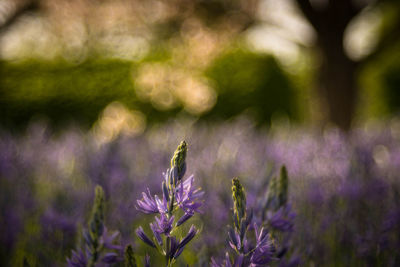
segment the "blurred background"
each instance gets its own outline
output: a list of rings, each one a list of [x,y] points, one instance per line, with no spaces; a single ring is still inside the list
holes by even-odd
[[[62,266],[81,239],[82,229],[86,227],[93,199],[93,187],[99,183],[107,193],[106,224],[109,229],[121,231],[121,244],[132,243],[142,260],[146,250],[134,235],[134,226],[147,225],[151,218],[138,213],[133,204],[147,187],[159,194],[161,173],[167,169],[173,152],[181,140],[188,140],[188,175],[193,173],[206,194],[207,213],[193,219],[201,232],[182,256],[177,266],[209,266],[210,257],[224,255],[226,235],[214,225],[229,225],[231,203],[230,180],[238,175],[248,191],[248,204],[253,206],[264,195],[269,181],[285,163],[290,177],[289,198],[297,215],[291,248],[288,255],[299,255],[304,266],[400,266],[400,116],[400,0],[46,0],[0,0],[0,266],[21,266],[26,261],[32,266]],[[158,267],[163,259],[152,253],[152,260]]]
[[[197,0],[193,1],[177,0],[172,1],[156,0],[3,0],[0,4],[0,122],[1,128],[19,131],[26,129],[30,122],[40,120],[58,131],[69,125],[105,132],[111,137],[122,131],[128,134],[140,134],[150,125],[176,117],[194,120],[221,121],[243,114],[253,120],[260,126],[283,120],[298,124],[322,126],[333,124],[345,130],[370,119],[394,117],[400,110],[400,2],[393,0],[372,1],[286,0],[282,1],[262,0]]]

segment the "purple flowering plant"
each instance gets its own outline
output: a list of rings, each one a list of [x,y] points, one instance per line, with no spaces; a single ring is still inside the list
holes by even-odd
[[[289,182],[287,170],[285,166],[282,166],[280,170],[280,176],[274,176],[270,179],[265,198],[258,207],[256,211],[255,220],[269,229],[271,236],[274,241],[277,258],[279,258],[279,266],[295,266],[299,265],[300,260],[297,256],[293,255],[287,260],[292,249],[292,243],[291,236],[294,230],[294,222],[296,215],[292,210],[291,205],[288,200],[288,190]]]
[[[122,262],[109,264],[104,261],[122,260],[122,250],[108,248],[117,238],[124,245],[130,242],[135,231],[130,222],[140,225],[148,238],[158,249],[165,250],[167,235],[179,241],[185,236],[191,225],[184,220],[199,221],[204,231],[188,246],[175,264],[179,266],[209,266],[211,256],[222,261],[214,261],[221,266],[227,249],[230,264],[241,263],[257,264],[256,257],[240,256],[226,241],[228,231],[221,231],[221,226],[232,224],[232,234],[239,233],[231,219],[231,195],[228,185],[233,175],[240,174],[240,182],[246,187],[247,217],[254,215],[247,229],[242,248],[255,246],[261,227],[272,244],[273,254],[268,266],[296,266],[301,258],[301,266],[400,266],[400,214],[399,187],[400,138],[398,124],[377,129],[363,128],[344,135],[334,129],[328,129],[322,133],[306,129],[277,129],[268,133],[254,131],[242,123],[233,122],[209,127],[197,126],[192,130],[185,130],[173,124],[166,125],[136,137],[120,137],[99,146],[84,134],[74,130],[59,136],[50,136],[47,131],[29,131],[26,136],[19,137],[0,132],[0,230],[0,266],[61,266],[69,256],[69,266],[87,266],[96,258],[94,266],[121,266]],[[192,141],[191,170],[205,177],[216,177],[199,181],[207,196],[201,209],[206,210],[205,214],[191,219],[192,213],[188,211],[201,208],[185,190],[194,191],[194,181],[177,182],[174,193],[174,211],[168,215],[170,201],[164,201],[163,189],[156,198],[154,194],[164,180],[168,198],[171,179],[157,179],[164,161],[170,157],[170,146],[183,134]],[[92,188],[99,183],[108,197],[106,223],[109,229],[118,229],[122,235],[108,234],[104,225],[102,232],[86,224],[85,238],[79,238],[78,247],[74,241],[77,235],[83,235],[74,221],[82,221],[92,200]],[[136,243],[124,252],[126,266],[149,266],[149,257],[135,264]],[[272,178],[275,167],[285,163],[290,171],[290,194],[286,193],[283,175]],[[164,257],[152,257],[153,266],[164,266]],[[142,221],[154,216],[143,216],[142,211],[156,216],[150,227]],[[144,185],[150,189],[144,191],[142,207],[136,201]],[[161,238],[162,246],[157,242]],[[132,208],[135,203],[138,209]]]
[[[76,251],[72,251],[71,258],[67,258],[67,266],[72,267],[90,267],[99,266],[99,263],[107,265],[123,261],[122,254],[122,247],[115,242],[119,234],[119,232],[108,233],[107,229],[104,225],[104,192],[101,186],[97,185],[95,189],[95,199],[90,220],[88,224],[88,229],[83,231],[83,235],[85,243],[82,247]]]
[[[294,220],[295,216],[287,202],[288,196],[288,177],[286,169],[284,165],[281,169],[279,178],[275,177],[271,178],[265,198],[256,206],[254,210],[247,211],[246,204],[246,193],[238,178],[233,178],[232,183],[233,213],[233,227],[228,226],[228,243],[233,253],[226,252],[225,258],[221,263],[213,258],[211,263],[213,267],[225,267],[236,266],[234,267],[249,266],[255,267],[268,266],[277,263],[281,266],[298,266],[300,260],[293,255],[289,260],[284,259],[290,248],[290,234],[293,230]]]
[[[233,253],[226,252],[225,260],[222,262],[212,259],[211,265],[214,267],[229,267],[233,266],[237,267],[252,266],[266,266],[274,259],[275,249],[272,238],[265,227],[259,227],[258,224],[253,221],[253,211],[248,212],[246,208],[246,193],[238,178],[233,178],[232,183],[233,213],[233,227],[228,226],[228,242],[230,247],[233,251]],[[254,233],[253,239],[250,237]]]
[[[142,193],[142,199],[137,201],[137,209],[146,214],[156,214],[155,221],[149,224],[152,231],[153,239],[146,234],[141,226],[136,229],[137,236],[145,243],[151,247],[157,249],[165,258],[166,266],[173,266],[177,259],[181,254],[186,246],[196,235],[198,231],[194,225],[191,226],[187,234],[179,240],[175,234],[176,230],[193,216],[199,209],[203,203],[201,198],[204,193],[200,188],[195,188],[193,184],[194,180],[193,175],[183,181],[186,170],[186,165],[187,143],[183,140],[176,150],[171,160],[171,168],[164,173],[164,179],[162,182],[162,195],[161,199],[158,195],[152,196],[149,189]],[[179,209],[183,215],[177,218]]]

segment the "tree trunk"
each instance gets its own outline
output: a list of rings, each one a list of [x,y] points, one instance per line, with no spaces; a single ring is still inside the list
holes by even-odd
[[[331,33],[326,36],[319,36],[318,47],[320,54],[320,64],[317,79],[317,87],[320,94],[323,98],[326,105],[328,120],[346,131],[350,129],[355,109],[358,91],[358,87],[356,78],[357,64],[346,55],[343,49],[342,41],[343,39],[343,32],[339,33],[336,35]]]
[[[356,100],[358,91],[357,86],[357,79],[356,75],[358,64],[350,59],[345,53],[343,43],[344,33],[350,21],[362,10],[363,6],[354,3],[350,0],[330,0],[326,2],[326,6],[317,8],[312,5],[310,0],[296,0],[301,10],[310,23],[314,28],[317,34],[317,47],[319,51],[319,57],[320,63],[317,75],[317,83],[318,91],[325,101],[328,118],[328,120],[345,130],[349,130],[355,110]]]

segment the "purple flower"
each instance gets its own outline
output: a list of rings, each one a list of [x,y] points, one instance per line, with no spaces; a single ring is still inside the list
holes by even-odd
[[[118,254],[113,252],[108,252],[110,253],[106,253],[102,258],[101,261],[105,263],[109,264],[118,263],[116,262],[120,261]]]
[[[185,246],[192,240],[197,233],[198,232],[194,226],[192,225],[187,235],[178,243],[176,237],[172,236],[167,237],[166,241],[167,243],[167,248],[166,255],[169,261],[173,261],[179,257],[183,251]]]
[[[167,249],[166,256],[167,256],[169,260],[177,259],[183,251],[185,246],[192,240],[197,233],[198,232],[194,226],[192,225],[187,235],[178,243],[175,237],[173,236],[167,238]]]
[[[240,251],[242,247],[241,242],[240,236],[232,227],[228,226],[228,227],[229,245],[236,251]]]
[[[157,208],[159,213],[164,214],[168,212],[168,203],[165,197],[164,196],[162,202],[156,194],[155,199],[157,204]]]
[[[114,244],[114,243],[116,239],[119,235],[120,233],[117,231],[115,231],[109,234],[107,229],[105,226],[103,234],[100,239],[100,244],[106,248],[121,251],[123,250],[123,247],[120,245]]]
[[[167,242],[169,243],[169,246],[167,246],[168,249],[166,255],[167,256],[169,260],[174,260],[178,258],[183,251],[184,247],[180,247],[180,242],[179,244],[174,236],[167,238]]]
[[[154,248],[156,248],[156,246],[152,240],[145,234],[142,227],[140,226],[136,229],[136,233],[139,238],[144,242],[150,246]]]
[[[196,228],[192,225],[187,235],[179,242],[178,249],[183,249],[185,245],[191,241],[195,236],[198,232]]]
[[[256,238],[256,246],[252,255],[250,259],[251,263],[251,266],[257,267],[260,266],[265,266],[272,260],[274,252],[274,249],[272,243],[267,232],[263,227],[258,234],[257,229],[255,226]]]
[[[166,255],[170,260],[174,258],[176,258],[175,255],[177,253],[178,247],[178,243],[175,237],[173,236],[169,238],[168,237],[167,242],[169,242],[169,246],[166,246],[170,249],[168,250],[167,251],[167,255]]]
[[[293,231],[295,213],[291,212],[291,209],[289,205],[288,205],[278,209],[275,213],[271,212],[267,212],[267,219],[271,227],[282,232],[289,232]]]
[[[186,212],[199,212],[199,208],[202,206],[202,202],[200,202],[200,198],[203,196],[204,192],[199,188],[195,189],[193,186],[194,176],[192,175],[187,179],[183,182],[180,183],[177,188],[176,197],[177,202],[180,208],[184,210]]]
[[[295,255],[294,255],[288,260],[281,260],[279,264],[279,267],[295,267],[300,265],[301,261],[299,256]]]
[[[152,231],[155,238],[156,238],[157,242],[160,246],[164,243],[163,242],[162,238],[155,225],[155,223],[150,223],[150,227]]]
[[[154,213],[158,213],[159,211],[158,206],[156,202],[150,193],[150,191],[147,187],[147,195],[144,191],[142,194],[143,197],[142,200],[137,200],[137,204],[136,209],[143,212],[144,213],[149,214]]]
[[[150,267],[150,256],[147,254],[146,253],[145,260],[145,267]]]
[[[168,219],[166,215],[165,214],[161,214],[160,217],[156,217],[155,220],[156,220],[155,229],[159,234],[164,234],[168,236],[172,228],[172,225],[174,220],[174,216],[172,216]]]
[[[213,257],[211,258],[211,262],[210,266],[213,267],[221,267],[222,265],[222,263],[218,261],[218,260]]]
[[[72,255],[71,258],[67,258],[67,266],[70,267],[86,267],[88,263],[88,259],[87,254],[82,251],[83,250],[79,250],[77,251],[72,251]]]
[[[246,262],[245,255],[241,254],[237,255],[234,259],[233,263],[232,263],[228,252],[226,252],[225,257],[225,259],[221,262],[218,261],[213,258],[211,260],[211,267],[242,267],[250,265]]]
[[[194,212],[193,211],[189,211],[187,212],[178,220],[177,225],[178,226],[182,225],[185,222],[189,219],[194,215]]]
[[[230,254],[226,253],[225,258],[225,266],[228,267],[232,267],[232,266],[229,255]]]

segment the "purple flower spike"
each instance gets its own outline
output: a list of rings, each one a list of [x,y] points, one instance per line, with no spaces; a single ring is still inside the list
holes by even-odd
[[[137,236],[144,242],[150,246],[154,248],[156,248],[156,246],[152,240],[145,234],[142,227],[141,226],[137,228],[136,231]]]
[[[158,213],[159,211],[158,206],[156,202],[150,193],[150,191],[147,187],[147,195],[144,191],[142,194],[143,197],[142,200],[137,200],[138,207],[137,205],[136,208],[136,209],[143,212],[144,213],[149,214],[154,213]]]
[[[149,189],[147,194],[143,193],[143,198],[137,202],[139,207],[137,209],[147,213],[159,213],[160,215],[155,217],[155,221],[149,224],[154,236],[154,242],[148,238],[140,227],[135,231],[141,240],[153,247],[160,246],[159,251],[165,256],[168,266],[171,266],[183,251],[185,247],[194,237],[198,232],[196,228],[192,225],[187,235],[178,242],[177,238],[171,234],[174,230],[192,217],[199,209],[203,202],[199,199],[203,194],[202,190],[193,188],[193,175],[185,181],[182,180],[186,170],[186,165],[185,160],[187,149],[186,142],[182,141],[171,160],[171,169],[164,173],[164,181],[162,181],[162,199],[156,195],[152,199]],[[177,209],[180,208],[186,213],[174,224]]]

